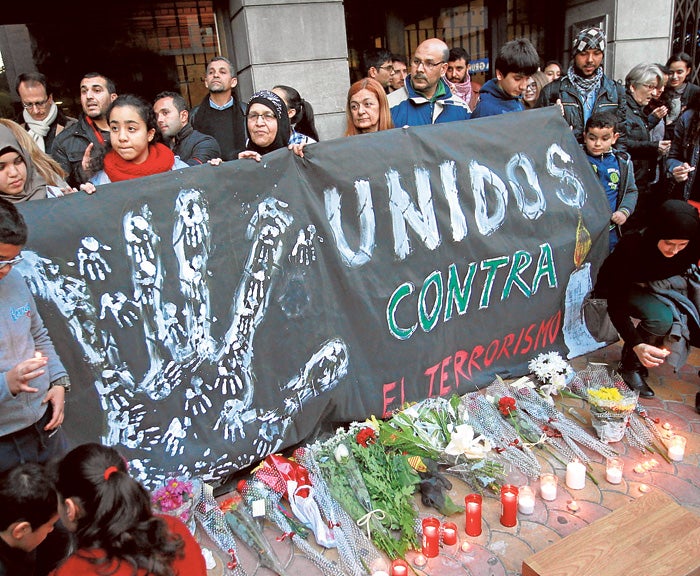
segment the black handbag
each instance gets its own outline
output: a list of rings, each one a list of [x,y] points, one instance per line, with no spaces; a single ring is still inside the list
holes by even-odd
[[[597,342],[616,343],[619,339],[619,335],[608,314],[607,303],[607,299],[592,297],[589,293],[584,300],[582,308],[584,322],[589,332]]]

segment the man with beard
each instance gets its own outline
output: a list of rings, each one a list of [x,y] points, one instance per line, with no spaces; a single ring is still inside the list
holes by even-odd
[[[78,121],[66,127],[54,140],[52,151],[53,158],[60,164],[67,174],[66,181],[72,187],[77,188],[88,181],[91,175],[87,161],[84,162],[84,156],[95,157],[105,146],[109,139],[109,127],[106,114],[109,107],[117,96],[115,85],[112,80],[97,72],[91,72],[84,76],[80,84],[80,94],[82,113]]]
[[[244,112],[235,96],[233,90],[237,84],[237,79],[233,74],[233,65],[226,57],[218,56],[210,61],[207,67],[205,81],[209,94],[200,105],[194,108],[190,113],[190,122],[195,130],[211,136],[218,142],[222,154],[221,158],[226,161],[237,159],[238,153],[244,150],[246,146]]]
[[[388,97],[393,122],[396,127],[422,125],[469,119],[470,113],[467,104],[459,98],[453,95],[443,77],[447,69],[449,54],[449,47],[436,37],[424,41],[417,47],[411,62],[411,71],[403,87],[391,93]]]
[[[466,50],[460,47],[454,47],[450,49],[448,60],[448,65],[445,78],[450,89],[455,96],[459,97],[473,109],[470,104],[472,97],[472,91],[471,80],[469,72],[469,55]]]
[[[539,99],[538,106],[560,105],[565,119],[570,126],[576,139],[582,144],[585,123],[594,112],[614,112],[617,116],[620,135],[617,144],[617,149],[625,149],[626,137],[624,130],[626,115],[626,107],[625,88],[606,76],[602,69],[606,41],[604,32],[600,28],[592,27],[580,31],[575,37],[572,44],[573,63],[569,67],[567,73],[543,87]]]
[[[407,74],[407,64],[406,59],[402,56],[394,53],[392,62],[394,73],[389,82],[389,93],[393,92],[403,87]]]

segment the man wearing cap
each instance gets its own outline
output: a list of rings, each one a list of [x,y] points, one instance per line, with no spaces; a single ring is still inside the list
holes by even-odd
[[[540,107],[558,104],[562,107],[563,116],[572,129],[577,140],[582,144],[585,123],[594,112],[606,111],[616,113],[620,134],[616,147],[624,150],[626,141],[624,130],[626,108],[625,88],[604,74],[602,68],[606,43],[604,32],[600,28],[591,27],[580,31],[575,37],[572,44],[573,61],[565,75],[543,87],[538,103]]]

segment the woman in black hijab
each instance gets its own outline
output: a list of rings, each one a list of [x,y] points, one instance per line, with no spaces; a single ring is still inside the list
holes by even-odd
[[[645,381],[648,368],[661,365],[670,353],[668,349],[661,348],[675,321],[673,305],[669,305],[669,298],[673,301],[673,289],[661,298],[655,286],[661,281],[684,274],[692,264],[697,264],[700,257],[700,220],[697,209],[682,200],[667,200],[655,213],[653,221],[645,230],[624,235],[614,250],[605,260],[599,272],[594,292],[597,298],[607,298],[609,315],[624,342],[619,368],[620,374],[627,385],[634,390],[638,390],[641,396],[652,397],[654,393]],[[697,326],[689,326],[691,333],[697,333]],[[633,318],[641,320],[635,329]],[[696,310],[689,317],[699,317]]]
[[[240,153],[238,158],[250,158],[260,162],[262,155],[281,148],[287,148],[290,131],[289,119],[287,109],[281,98],[273,92],[266,90],[262,90],[253,94],[248,103],[246,111],[246,123],[247,141],[246,150]]]

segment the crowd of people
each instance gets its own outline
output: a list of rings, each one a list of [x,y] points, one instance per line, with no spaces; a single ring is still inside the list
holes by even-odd
[[[70,381],[38,313],[31,292],[14,266],[21,261],[28,230],[15,204],[85,191],[92,194],[102,185],[200,165],[247,159],[258,161],[268,153],[288,148],[300,156],[320,140],[312,106],[292,86],[278,85],[257,92],[244,104],[235,95],[237,79],[230,61],[220,55],[208,63],[204,82],[209,94],[191,111],[180,93],[163,91],[150,102],[135,94],[118,94],[116,84],[99,71],[85,74],[80,83],[80,118],[68,118],[57,106],[45,77],[37,72],[19,74],[16,88],[23,110],[17,121],[0,119],[0,307],[13,322],[4,321],[0,365],[0,574],[116,574],[206,574],[201,551],[185,526],[176,519],[154,516],[146,490],[130,476],[117,450],[96,444],[85,444],[69,451],[61,427]],[[648,369],[660,365],[675,350],[700,342],[700,313],[678,313],[679,306],[694,303],[687,271],[700,260],[700,180],[695,178],[700,149],[700,88],[688,82],[693,64],[687,53],[674,54],[665,64],[641,63],[630,70],[622,86],[602,71],[607,39],[601,29],[587,27],[573,38],[569,68],[555,61],[542,62],[531,41],[521,38],[504,43],[494,60],[494,77],[482,86],[469,77],[469,53],[433,37],[419,44],[410,60],[381,49],[363,53],[363,76],[347,90],[345,137],[410,126],[469,120],[557,105],[597,176],[610,207],[609,255],[600,269],[594,293],[608,299],[609,314],[624,341],[619,371],[626,384],[647,398],[655,394],[647,384]],[[42,465],[59,462],[52,475]],[[45,555],[36,555],[36,547],[47,547]]]

